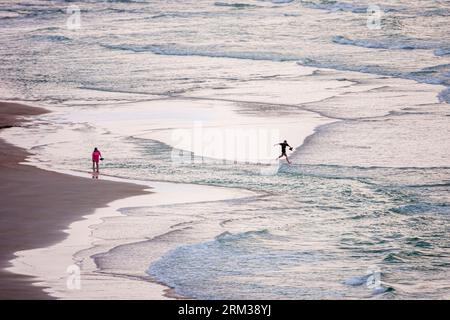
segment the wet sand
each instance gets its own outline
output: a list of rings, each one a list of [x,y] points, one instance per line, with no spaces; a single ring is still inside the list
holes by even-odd
[[[63,231],[73,222],[79,220],[96,209],[104,207],[113,200],[147,193],[144,187],[139,185],[99,180],[91,180],[43,170],[30,166],[19,164],[25,160],[28,154],[26,150],[10,145],[0,138],[0,197],[1,201],[0,212],[0,299],[50,299],[41,286],[33,286],[33,278],[12,273],[4,269],[10,266],[9,261],[14,258],[14,252],[49,246],[63,240],[68,235]],[[44,109],[26,106],[21,104],[0,102],[0,129],[23,125],[25,121],[21,117],[47,113]]]

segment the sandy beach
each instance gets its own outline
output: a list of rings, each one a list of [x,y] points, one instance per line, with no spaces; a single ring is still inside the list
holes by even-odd
[[[138,185],[80,178],[51,172],[20,164],[28,155],[27,151],[4,142],[0,139],[0,192],[2,196],[2,205],[0,209],[0,265],[2,269],[0,273],[0,280],[2,287],[0,294],[0,299],[46,299],[51,298],[43,292],[41,288],[30,285],[34,282],[32,278],[5,271],[16,251],[43,247],[48,246],[62,240],[67,236],[63,231],[70,223],[116,199],[142,194],[144,188]],[[47,110],[19,104],[0,102],[0,121],[1,127],[19,126],[24,123],[19,117],[42,114]]]
[[[40,169],[33,163],[23,164],[31,153],[1,140],[1,194],[4,199],[1,211],[2,227],[1,267],[2,299],[102,299],[106,298],[123,299],[168,299],[187,298],[176,294],[167,286],[156,281],[144,273],[148,264],[158,259],[164,252],[159,248],[135,261],[133,273],[138,281],[133,281],[133,277],[123,277],[104,273],[95,261],[97,255],[114,249],[118,243],[114,241],[109,242],[95,235],[95,227],[111,219],[119,219],[124,216],[120,211],[124,208],[177,205],[193,203],[212,202],[254,196],[253,192],[237,189],[152,181],[147,182],[104,176],[98,179],[91,179],[91,173]],[[152,237],[157,238],[176,231],[173,225],[183,225],[183,221],[175,215],[161,215],[153,219],[152,227],[145,229],[145,235],[134,234],[126,242],[137,243]],[[20,117],[44,114],[47,110],[19,104],[2,102],[1,106],[3,123],[6,128],[23,125],[26,121]],[[82,290],[74,290],[67,286],[67,267],[80,265],[83,286]],[[129,223],[125,219],[119,229],[127,230]],[[165,251],[174,247],[174,243],[168,243]],[[132,222],[133,226],[140,224]]]

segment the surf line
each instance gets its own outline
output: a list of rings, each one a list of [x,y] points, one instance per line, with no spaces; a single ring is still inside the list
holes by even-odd
[[[224,304],[219,308],[213,309],[213,307],[203,306],[192,306],[188,304],[183,305],[185,306],[180,306],[178,310],[178,315],[201,315],[207,318],[209,318],[213,312],[217,314],[218,313],[225,315],[264,315],[270,318],[271,312],[271,305],[249,304],[240,305],[238,304]]]

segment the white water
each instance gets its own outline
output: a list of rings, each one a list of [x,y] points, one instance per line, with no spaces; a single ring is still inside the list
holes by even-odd
[[[92,233],[107,240],[105,252],[83,251],[74,257],[90,257],[105,277],[144,277],[137,281],[145,287],[147,274],[173,287],[177,293],[197,298],[448,298],[448,235],[450,163],[448,91],[449,57],[448,1],[379,1],[383,14],[381,30],[371,30],[366,27],[368,1],[349,2],[299,1],[280,3],[269,1],[214,2],[210,1],[172,1],[152,5],[144,1],[126,2],[81,1],[67,3],[60,1],[0,1],[1,94],[4,99],[26,100],[50,107],[54,113],[40,117],[38,125],[8,130],[2,136],[33,151],[32,160],[47,168],[86,172],[92,147],[99,146],[106,158],[103,171],[109,175],[138,180],[158,180],[250,189],[263,195],[251,199],[122,209],[120,217],[106,219]],[[280,139],[286,139],[297,149],[292,154],[293,166],[282,165],[263,174],[257,161],[226,163],[201,156],[233,160],[234,154],[191,149],[172,140],[174,129],[188,134],[199,120],[205,127],[233,129],[247,127],[275,130]],[[149,225],[155,221],[175,231],[144,241],[124,244],[123,239]],[[67,30],[65,8],[74,3],[82,9],[82,28],[76,31]],[[383,285],[380,290],[371,290],[362,281],[373,264],[381,268]],[[194,163],[173,165],[173,146],[195,152]],[[123,298],[133,298],[125,281],[117,294]],[[95,297],[110,297],[106,280]],[[264,160],[257,153],[252,160]]]

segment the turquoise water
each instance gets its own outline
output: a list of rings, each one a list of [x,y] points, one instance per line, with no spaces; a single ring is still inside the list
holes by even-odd
[[[450,168],[373,168],[320,165],[282,165],[275,176],[261,176],[258,164],[217,165],[208,163],[173,167],[170,161],[171,148],[155,141],[142,140],[132,143],[143,154],[141,160],[117,162],[106,166],[109,172],[120,176],[147,177],[164,180],[251,189],[262,194],[253,198],[220,202],[183,205],[161,208],[124,209],[122,213],[128,216],[148,217],[149,221],[156,215],[181,214],[190,218],[183,221],[183,228],[173,227],[174,234],[161,235],[161,239],[127,245],[118,251],[112,250],[98,263],[101,268],[122,270],[120,261],[127,257],[131,259],[146,247],[150,249],[158,245],[158,241],[180,243],[177,247],[167,252],[156,262],[149,266],[148,273],[185,296],[203,299],[264,299],[395,298],[445,298],[447,293],[449,204],[447,195],[450,185],[446,182]],[[367,275],[375,267],[380,269],[382,284],[376,288],[367,288],[366,283]],[[215,229],[216,236],[212,238],[202,236],[203,228]]]

